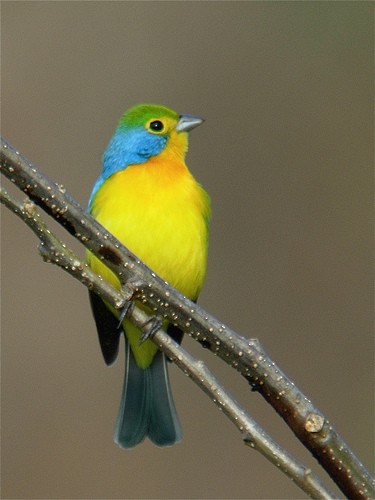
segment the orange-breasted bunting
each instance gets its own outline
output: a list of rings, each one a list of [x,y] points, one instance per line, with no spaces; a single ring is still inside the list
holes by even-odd
[[[104,154],[102,172],[94,186],[89,203],[89,211],[100,223],[161,277],[189,298],[196,300],[202,286],[206,271],[210,201],[208,195],[192,176],[185,163],[185,156],[188,146],[188,132],[203,122],[199,117],[179,114],[161,105],[140,104],[130,109],[121,118],[117,128]],[[140,344],[141,332],[125,318],[121,324],[125,334],[126,362],[123,392],[113,440],[122,448],[131,448],[148,436],[152,442],[160,446],[169,446],[181,440],[181,428],[171,393],[165,356],[150,339]],[[118,352],[120,333],[118,326],[119,313],[90,291],[90,300],[105,361],[109,365],[115,361]],[[86,259],[92,269],[119,289],[120,283],[114,273],[89,251]],[[182,338],[182,333],[175,325],[168,325],[168,332],[179,342]]]

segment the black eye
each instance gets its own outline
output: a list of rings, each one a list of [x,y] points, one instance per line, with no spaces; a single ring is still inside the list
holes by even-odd
[[[163,131],[164,127],[164,125],[161,121],[157,120],[155,120],[150,123],[150,129],[154,131],[159,132]]]

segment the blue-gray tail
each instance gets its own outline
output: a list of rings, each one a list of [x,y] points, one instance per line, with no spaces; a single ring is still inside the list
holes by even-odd
[[[136,363],[127,340],[126,341],[126,361],[124,383],[122,397],[114,433],[114,440],[121,448],[132,448],[147,436],[154,443],[159,446],[169,446],[180,441],[182,437],[181,426],[176,411],[170,387],[165,354],[158,350],[150,366],[146,369],[139,368]]]

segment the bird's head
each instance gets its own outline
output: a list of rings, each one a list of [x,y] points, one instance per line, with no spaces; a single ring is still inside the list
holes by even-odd
[[[150,157],[162,154],[184,158],[188,145],[188,132],[203,122],[201,118],[190,115],[179,115],[174,111],[161,105],[141,104],[130,109],[123,115],[103,157],[103,166],[102,177],[107,178],[114,173],[125,168],[130,165],[146,162]]]

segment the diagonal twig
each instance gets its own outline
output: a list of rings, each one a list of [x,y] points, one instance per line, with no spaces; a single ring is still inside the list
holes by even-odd
[[[280,369],[265,352],[256,338],[250,340],[240,336],[163,281],[89,215],[66,193],[64,188],[49,180],[9,144],[2,139],[1,171],[36,203],[61,224],[113,270],[124,284],[131,278],[138,283],[143,283],[136,289],[136,297],[190,335],[240,372],[250,383],[273,407],[285,421],[299,439],[311,452],[345,494],[350,498],[370,498],[375,495],[374,481],[366,469],[326,418]]]
[[[241,433],[244,443],[258,451],[296,483],[311,498],[328,500],[334,498],[332,494],[311,471],[296,460],[275,442],[240,406],[218,381],[202,361],[197,360],[192,356],[160,328],[152,337],[153,341],[162,349],[175,364],[199,386],[233,423]],[[88,288],[94,291],[115,307],[124,303],[124,298],[121,292],[113,287],[97,275],[70,250],[46,225],[42,219],[34,203],[27,199],[22,203],[16,199],[4,189],[0,187],[0,201],[9,209],[24,221],[40,240],[39,252],[45,261],[57,265],[84,284]],[[142,330],[150,317],[139,308],[135,306],[128,313],[128,318]]]

